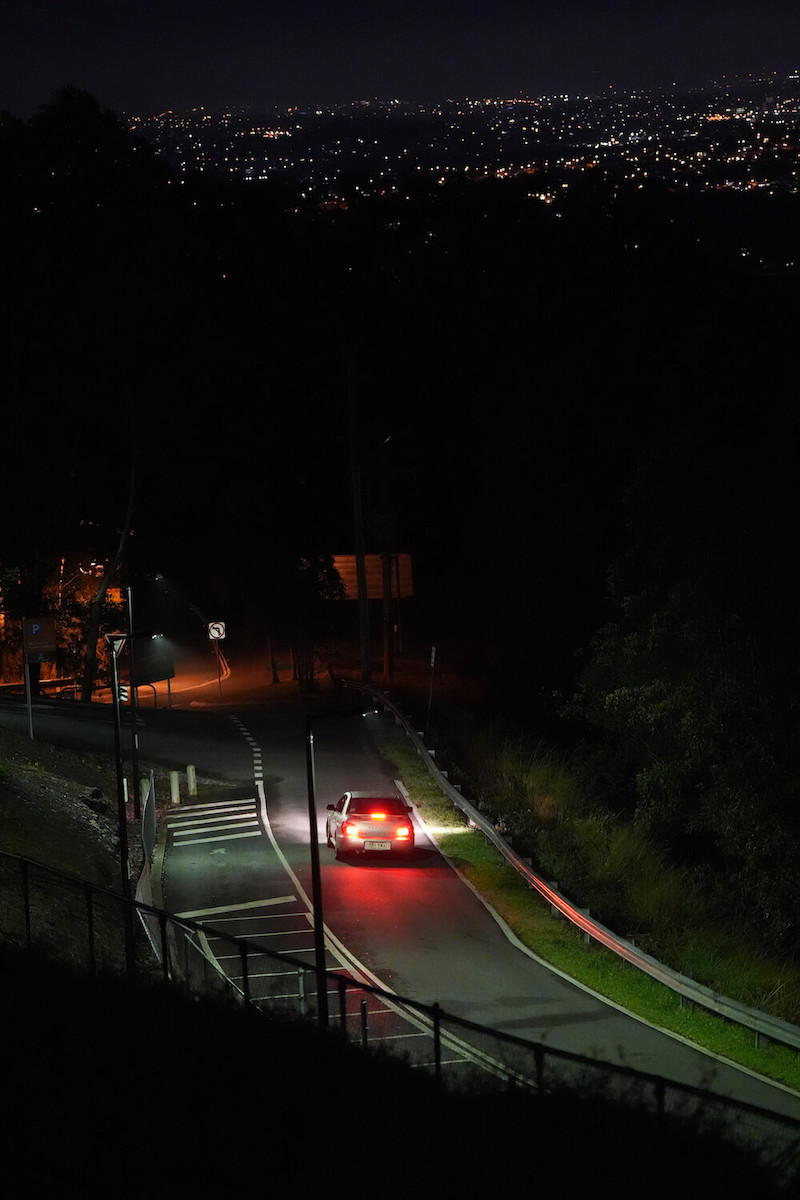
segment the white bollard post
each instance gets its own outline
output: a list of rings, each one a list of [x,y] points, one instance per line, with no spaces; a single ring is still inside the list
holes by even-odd
[[[197,784],[195,767],[192,765],[188,765],[187,768],[188,793],[190,797],[197,797]]]
[[[180,804],[179,772],[174,770],[170,772],[170,786],[171,802],[174,804]]]

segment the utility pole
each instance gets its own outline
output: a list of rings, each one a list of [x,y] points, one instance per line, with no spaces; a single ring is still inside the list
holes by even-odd
[[[118,656],[125,647],[126,636],[119,634],[106,635],[111,656],[112,676],[114,741],[117,784],[117,801],[121,878],[121,889],[123,900],[123,917],[125,937],[126,963],[128,975],[132,976],[135,967],[133,917],[130,901],[129,856],[125,794],[125,785],[122,762]]]
[[[312,874],[312,899],[314,926],[315,963],[317,979],[318,1021],[321,1028],[326,1029],[328,1025],[328,1003],[321,879],[315,791],[315,772],[312,718],[308,714],[306,720],[306,755],[311,864]]]
[[[357,411],[351,352],[348,358],[348,377],[347,381],[351,477],[356,567],[358,590],[359,638],[361,678],[364,683],[371,680],[371,665],[369,619],[369,605],[367,591],[365,557],[365,547],[358,445]]]
[[[384,657],[383,672],[384,679],[387,680],[391,677],[393,668],[392,639],[393,635],[392,624],[392,553],[388,550],[384,550],[382,554],[383,633],[383,653]]]
[[[314,743],[313,726],[315,721],[323,720],[344,719],[363,715],[360,707],[356,709],[344,710],[313,716],[307,713],[305,719],[306,758],[312,889],[312,902],[314,929],[315,964],[318,994],[318,1020],[320,1027],[327,1028],[329,1015],[321,873],[317,822]]]
[[[140,785],[138,750],[138,728],[137,723],[138,701],[134,645],[132,596],[131,587],[127,586],[127,626],[130,684],[131,757],[134,817],[137,821],[141,818]]]

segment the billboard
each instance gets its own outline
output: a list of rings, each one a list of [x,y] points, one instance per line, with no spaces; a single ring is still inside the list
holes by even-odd
[[[391,554],[391,599],[407,598],[413,596],[413,586],[411,556],[407,553]],[[367,594],[368,599],[383,600],[383,556],[379,554],[365,554],[365,567]],[[355,555],[333,555],[334,565],[342,580],[346,591],[346,599],[358,600],[358,592],[356,560]]]

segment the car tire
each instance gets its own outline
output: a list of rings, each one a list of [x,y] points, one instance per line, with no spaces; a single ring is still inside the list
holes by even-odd
[[[334,843],[335,859],[338,861],[345,861],[349,855],[345,851],[340,848],[339,844]]]

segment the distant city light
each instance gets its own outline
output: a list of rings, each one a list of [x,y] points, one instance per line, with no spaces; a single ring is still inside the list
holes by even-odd
[[[763,77],[728,77],[693,91],[620,92],[610,83],[601,95],[518,96],[451,99],[433,104],[371,99],[330,108],[272,110],[263,114],[231,108],[216,115],[203,108],[127,118],[131,130],[149,139],[182,179],[211,175],[256,184],[278,179],[295,186],[299,199],[332,214],[347,206],[348,201],[399,195],[411,173],[441,188],[460,175],[471,180],[513,180],[527,174],[541,175],[541,185],[527,196],[550,205],[586,171],[601,172],[633,183],[659,180],[671,187],[797,193],[797,129],[800,122],[800,73],[780,78],[773,73]]]

